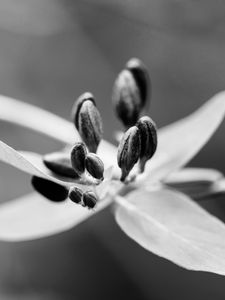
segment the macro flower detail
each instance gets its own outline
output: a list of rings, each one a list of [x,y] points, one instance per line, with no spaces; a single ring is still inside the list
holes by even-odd
[[[72,123],[42,109],[4,96],[0,96],[0,119],[36,131],[62,143],[64,148],[56,153],[64,153],[61,157],[56,154],[49,156],[27,151],[18,151],[0,140],[0,160],[32,176],[32,184],[38,191],[4,203],[0,205],[0,239],[4,241],[22,241],[40,238],[65,231],[82,222],[106,207],[110,207],[120,228],[131,238],[147,250],[189,270],[204,271],[225,275],[225,225],[218,219],[210,214],[195,201],[225,194],[225,178],[218,170],[195,168],[185,168],[186,164],[197,154],[210,138],[223,120],[225,113],[225,92],[220,92],[209,100],[192,114],[172,124],[156,130],[155,124],[148,116],[140,117],[141,108],[131,122],[126,123],[126,130],[118,147],[102,139],[100,143],[95,143],[96,157],[93,150],[82,135],[85,130],[93,130],[99,133],[96,114],[92,115],[95,106],[94,102],[83,97],[75,112],[78,128]],[[67,175],[69,165],[77,172],[69,161],[71,150],[78,143],[84,143],[88,149],[84,159],[85,170],[78,177]],[[59,186],[63,188],[60,192],[61,198],[53,198]],[[86,161],[87,157],[95,157],[95,164],[91,165]],[[134,91],[140,94],[131,71],[127,70],[133,77],[132,84],[136,84]],[[146,161],[140,173],[140,160]],[[95,176],[100,177],[103,171],[104,180],[96,180]],[[63,165],[59,172],[55,171],[59,165]],[[100,159],[104,165],[104,172],[101,167]],[[53,199],[49,202],[45,197]],[[118,99],[122,99],[123,92]]]

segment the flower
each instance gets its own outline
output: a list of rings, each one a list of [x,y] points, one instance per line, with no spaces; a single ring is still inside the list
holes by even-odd
[[[95,210],[89,210],[75,203],[69,200],[58,203],[50,202],[36,192],[0,205],[0,239],[4,241],[21,241],[40,238],[67,230],[110,205],[115,216],[116,221],[125,233],[146,249],[175,263],[188,269],[212,272],[225,275],[225,225],[190,199],[190,195],[196,199],[210,195],[224,192],[224,178],[220,172],[208,169],[183,168],[206,143],[223,120],[225,113],[225,92],[221,92],[213,97],[193,114],[175,123],[158,130],[158,145],[156,153],[146,164],[143,173],[138,175],[136,179],[127,184],[115,179],[120,177],[121,173],[116,161],[117,153],[117,147],[104,140],[101,141],[96,154],[103,160],[105,166],[104,181],[97,186],[89,185],[81,179],[70,178],[55,174],[48,169],[43,162],[42,156],[36,153],[25,151],[17,151],[0,140],[0,159],[5,162],[29,174],[49,180],[62,185],[69,189],[75,186],[82,195],[81,189],[94,200],[96,193],[99,199]],[[1,108],[0,113],[0,119],[9,122],[26,127],[60,141],[67,147],[82,140],[73,124],[49,112],[25,103],[0,95]]]

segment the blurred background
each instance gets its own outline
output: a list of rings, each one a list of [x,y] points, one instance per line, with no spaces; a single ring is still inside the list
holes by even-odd
[[[153,85],[152,100],[149,112],[159,127],[176,120],[192,112],[214,94],[225,88],[225,2],[221,0],[178,1],[174,0],[116,0],[112,1],[96,0],[0,0],[0,93],[12,97],[34,104],[68,118],[74,101],[82,92],[91,91],[95,96],[105,124],[104,137],[113,142],[112,134],[120,125],[114,116],[110,105],[112,85],[116,76],[128,59],[134,56],[143,59],[149,70]],[[0,299],[39,299],[43,300],[72,299],[158,299],[225,299],[225,277],[210,274],[186,271],[144,250],[122,233],[116,224],[109,210],[105,210],[72,230],[46,239],[23,243],[0,243]],[[38,134],[1,122],[1,139],[17,149],[29,150],[44,153],[59,149],[62,145]],[[0,180],[0,198],[2,202],[18,197],[31,191],[30,176],[1,163]],[[217,168],[225,173],[225,124],[224,122],[213,138],[190,164],[195,166]],[[225,221],[225,198],[201,203],[205,207]]]

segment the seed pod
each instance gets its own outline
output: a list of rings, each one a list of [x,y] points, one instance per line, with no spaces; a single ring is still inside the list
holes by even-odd
[[[118,164],[121,169],[122,173],[121,177],[121,181],[124,181],[139,158],[141,149],[141,143],[139,129],[135,126],[132,127],[126,131],[119,145],[118,150],[117,158]]]
[[[97,155],[93,153],[88,153],[85,160],[85,165],[87,170],[94,178],[103,180],[104,166],[103,162],[102,161]]]
[[[80,134],[84,142],[87,146],[90,151],[95,153],[100,142],[103,134],[102,124],[102,120],[99,112],[97,108],[92,94],[89,93],[85,93],[78,98],[77,102],[74,107],[73,112],[73,117],[74,123]]]
[[[154,154],[156,150],[157,146],[157,130],[156,126],[154,122],[150,117],[146,116],[140,118],[137,123],[136,125],[140,131],[141,143],[140,164],[141,170],[143,173],[146,161],[150,159]]]
[[[84,192],[83,195],[83,205],[88,207],[90,209],[94,208],[97,203],[97,197],[95,193],[91,191],[86,191],[88,192]]]
[[[31,182],[31,183],[35,190],[45,197],[54,202],[60,202],[65,200],[68,196],[68,189],[65,187],[49,180],[44,179],[39,177],[33,176]]]
[[[85,169],[85,160],[87,153],[87,152],[86,148],[84,144],[85,143],[79,142],[75,144],[71,152],[71,162],[72,166],[76,173],[80,176],[84,173]]]
[[[75,203],[80,204],[82,202],[83,192],[81,189],[76,187],[72,187],[71,189],[70,187],[69,193],[68,195],[71,200]]]
[[[125,127],[129,127],[134,125],[137,121],[142,107],[140,92],[136,82],[132,73],[128,70],[123,70],[118,76],[115,82],[112,95],[112,101],[115,108],[116,113],[119,119],[121,120]]]
[[[79,129],[79,123],[78,119],[80,111],[80,109],[83,103],[87,100],[88,100],[92,101],[95,106],[96,106],[94,98],[92,94],[88,92],[86,92],[83,94],[76,100],[72,109],[72,119],[78,131]]]
[[[126,67],[132,74],[133,75],[137,85],[138,86],[141,97],[141,104],[142,108],[145,106],[147,99],[148,96],[150,96],[150,89],[151,87],[150,82],[150,78],[147,69],[141,60],[140,60],[136,58],[132,58],[127,62]]]
[[[72,167],[71,162],[70,156],[66,153],[60,152],[56,152],[45,155],[43,158],[43,161],[47,168],[51,170],[53,172],[57,174],[62,176],[75,178],[79,178],[79,176]]]

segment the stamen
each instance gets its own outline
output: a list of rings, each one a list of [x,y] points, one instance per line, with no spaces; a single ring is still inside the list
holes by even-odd
[[[116,113],[118,117],[122,122],[126,128],[128,128],[136,123],[142,110],[145,106],[147,102],[147,99],[150,93],[150,79],[146,68],[142,62],[138,59],[134,58],[127,62],[126,69],[122,70],[119,74],[115,82],[112,95],[112,101],[115,108]]]
[[[132,127],[126,131],[119,145],[118,150],[117,158],[118,164],[121,169],[122,173],[120,181],[125,181],[126,178],[129,174],[135,164],[138,160],[140,155],[141,147],[140,133],[138,127],[134,126]]]
[[[151,91],[150,90],[151,86],[150,77],[148,73],[147,69],[141,60],[137,58],[132,58],[127,62],[126,67],[129,71],[130,70],[133,75],[135,79],[141,95],[141,106],[144,107],[147,101],[148,96],[150,99],[150,95]]]
[[[80,178],[79,177],[79,176],[72,167],[71,162],[70,156],[68,153],[60,152],[56,152],[52,153],[44,155],[43,160],[43,161],[47,168],[51,170],[53,172],[59,175],[76,179]]]
[[[64,186],[60,185],[56,183],[39,177],[33,176],[31,182],[31,183],[35,190],[48,199],[54,202],[60,202],[65,200],[68,196],[68,189]]]
[[[118,117],[125,127],[129,128],[131,126],[135,124],[139,116],[141,109],[141,103],[140,92],[137,85],[135,80],[132,74],[129,70],[123,70],[118,76],[115,82],[112,95],[112,102],[115,108],[116,113]]]
[[[76,187],[71,187],[69,191],[68,197],[75,203],[80,204],[81,204],[83,195],[83,191],[80,189]]]
[[[98,200],[96,195],[95,193],[91,191],[86,191],[88,192],[84,192],[83,195],[83,206],[90,208],[88,209],[93,209],[96,205],[97,204],[97,200]]]
[[[145,167],[146,162],[153,156],[156,150],[157,146],[157,131],[156,126],[154,122],[150,117],[146,116],[140,118],[137,123],[136,125],[138,128],[140,132],[141,143],[140,162],[140,171],[143,172]]]
[[[86,147],[85,147],[84,143],[80,142],[79,142],[75,144],[71,152],[71,162],[72,166],[76,173],[81,177],[85,170],[85,161],[87,153]]]
[[[89,93],[85,93],[78,98],[77,102],[74,107],[73,112],[73,120],[76,127],[80,134],[82,139],[88,148],[90,152],[96,153],[99,144],[102,138],[103,132],[102,124],[102,120],[99,112],[96,106],[93,96]]]
[[[88,153],[90,154],[87,154],[85,161],[86,170],[95,178],[101,180],[105,179],[103,177],[104,169],[104,165],[102,161],[97,155],[93,153]]]

